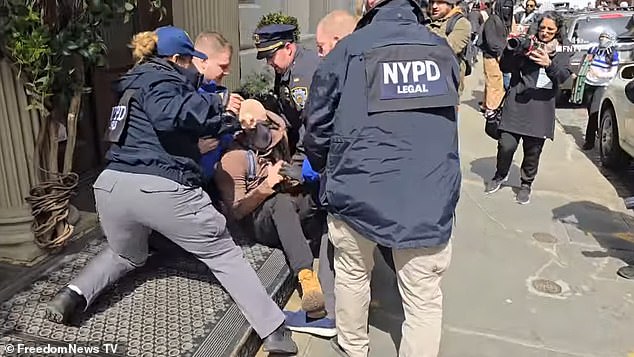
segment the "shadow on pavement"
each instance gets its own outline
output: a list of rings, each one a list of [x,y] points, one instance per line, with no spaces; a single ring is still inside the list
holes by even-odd
[[[610,182],[617,192],[620,197],[625,198],[634,195],[634,168],[631,166],[628,168],[621,170],[612,170],[602,166],[600,156],[598,139],[595,144],[595,148],[591,150],[582,150],[582,147],[585,141],[585,123],[581,126],[569,123],[569,119],[565,125],[563,120],[559,120],[560,123],[565,133],[572,136],[579,151],[583,153],[599,170],[604,177]]]
[[[484,192],[484,186],[488,181],[492,179],[495,173],[496,169],[496,157],[486,157],[477,159],[471,162],[471,172],[476,174],[482,178],[483,183],[482,187]],[[502,187],[511,187],[515,188],[519,187],[520,181],[520,169],[518,165],[514,163],[512,163],[509,173],[509,178],[507,182]]]
[[[483,99],[484,92],[479,90],[472,90],[471,94],[472,94],[473,98],[469,100],[460,102],[463,104],[465,104],[471,107],[477,111],[479,111],[480,109],[479,101],[480,103]]]
[[[577,236],[573,233],[569,232],[570,237],[573,242],[582,243],[586,237],[591,237],[605,250],[588,250],[581,252],[585,257],[592,258],[600,258],[613,257],[621,260],[627,264],[634,264],[634,217],[625,213],[613,211],[602,205],[588,201],[576,201],[553,209],[553,218],[561,222],[566,225],[574,227],[583,232],[584,236]]]
[[[572,136],[577,146],[581,150],[585,141],[585,132],[580,127],[568,125],[562,125],[562,127],[566,133]],[[585,151],[581,151],[592,160],[594,159],[591,154],[592,150]]]

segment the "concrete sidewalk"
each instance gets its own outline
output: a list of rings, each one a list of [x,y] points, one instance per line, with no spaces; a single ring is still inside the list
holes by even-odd
[[[522,206],[515,203],[513,185],[518,187],[521,153],[517,154],[508,186],[491,196],[484,195],[484,180],[491,179],[495,169],[496,143],[484,134],[482,116],[476,109],[484,83],[477,68],[473,76],[467,77],[466,90],[460,110],[460,138],[463,178],[462,194],[457,213],[452,264],[444,280],[445,305],[444,331],[440,357],[500,357],[567,356],[624,357],[634,350],[633,328],[634,324],[634,283],[617,277],[615,271],[627,261],[634,261],[634,220],[625,209],[615,190],[594,165],[578,148],[573,139],[558,127],[554,141],[546,144],[530,205]],[[396,356],[403,316],[395,280],[378,258],[373,283],[373,298],[370,320],[371,356],[381,357]],[[300,356],[332,356],[328,341],[302,334],[294,334],[300,348]],[[296,297],[289,302],[289,308],[298,308]]]

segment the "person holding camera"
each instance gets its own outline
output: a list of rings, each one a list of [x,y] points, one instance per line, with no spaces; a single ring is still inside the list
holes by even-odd
[[[116,90],[120,98],[118,105],[113,108],[107,138],[112,145],[107,154],[108,165],[93,185],[99,219],[108,244],[103,251],[89,262],[82,272],[55,296],[46,308],[46,318],[56,323],[65,323],[92,303],[101,291],[129,272],[144,265],[148,256],[148,235],[153,231],[161,234],[206,264],[220,283],[234,300],[258,335],[262,338],[265,351],[291,354],[297,352],[297,347],[284,323],[285,316],[266,291],[256,273],[245,259],[241,248],[235,244],[225,225],[225,219],[212,205],[210,198],[201,187],[203,179],[199,163],[198,139],[206,135],[221,136],[227,118],[222,115],[226,109],[217,95],[202,95],[196,92],[201,75],[192,63],[192,57],[207,58],[204,54],[196,50],[185,30],[169,26],[138,34],[132,40],[133,56],[138,63],[117,82]],[[236,112],[240,108],[234,106],[227,109]]]
[[[314,207],[310,195],[303,194],[301,184],[288,176],[283,168],[291,160],[291,156],[286,131],[286,123],[282,117],[265,109],[261,103],[252,99],[246,99],[242,104],[239,116],[245,131],[236,137],[234,144],[222,158],[216,172],[215,181],[228,214],[253,233],[253,238],[259,243],[274,247],[281,247],[300,283],[302,294],[302,308],[311,318],[320,318],[325,316],[324,296],[317,274],[313,269],[314,255],[303,229],[312,217]]]
[[[521,166],[521,185],[515,200],[522,205],[530,202],[531,188],[537,173],[540,156],[546,139],[553,139],[555,122],[555,99],[559,85],[565,82],[571,74],[569,53],[556,52],[557,46],[563,43],[565,37],[563,17],[555,12],[545,12],[538,23],[538,32],[535,38],[526,36],[513,39],[512,44],[504,50],[500,63],[500,70],[511,73],[510,88],[502,108],[499,128],[500,132],[497,155],[497,170],[492,180],[486,184],[486,192],[490,194],[496,192],[507,179],[514,154],[521,140],[522,141],[524,156]]]

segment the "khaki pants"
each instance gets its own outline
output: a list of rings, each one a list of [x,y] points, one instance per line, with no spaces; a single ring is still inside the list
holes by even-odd
[[[397,274],[399,290],[403,303],[405,318],[402,328],[402,339],[399,352],[399,357],[434,357],[438,356],[441,334],[442,312],[442,293],[440,287],[441,276],[448,266],[451,258],[451,244],[434,248],[392,250]],[[335,248],[334,264],[335,270],[336,324],[339,344],[350,357],[367,357],[369,348],[368,323],[371,272],[374,266],[373,253],[377,244],[363,237],[342,221],[328,216],[329,237]]]
[[[499,62],[493,58],[484,58],[483,60],[485,80],[484,99],[484,106],[488,109],[496,109],[498,108],[505,93],[503,81],[503,75],[499,67]]]

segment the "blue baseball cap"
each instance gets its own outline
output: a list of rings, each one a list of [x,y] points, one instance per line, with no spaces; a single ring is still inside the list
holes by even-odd
[[[163,56],[167,57],[175,55],[188,56],[196,57],[204,60],[208,58],[205,54],[194,49],[194,46],[192,41],[188,34],[182,29],[171,26],[159,27],[155,32],[158,36],[157,51],[158,56]]]

